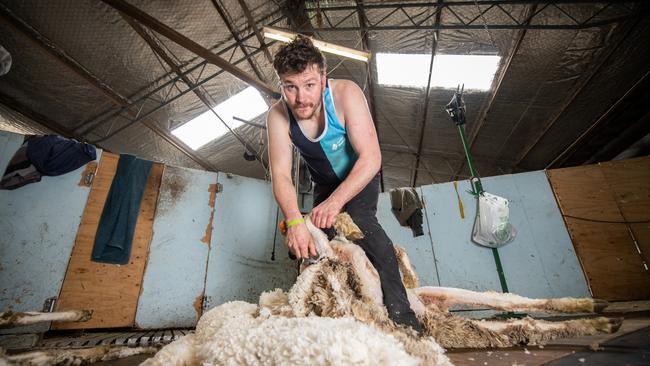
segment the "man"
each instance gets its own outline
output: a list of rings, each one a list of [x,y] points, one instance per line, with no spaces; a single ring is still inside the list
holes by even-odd
[[[267,118],[269,152],[274,195],[286,219],[287,227],[286,243],[290,251],[299,258],[309,258],[316,255],[316,251],[299,209],[291,176],[292,162],[292,145],[296,146],[307,164],[314,183],[314,208],[311,212],[311,219],[315,225],[325,230],[332,239],[333,233],[332,227],[336,214],[347,211],[366,236],[358,242],[379,273],[385,303],[390,317],[397,323],[412,327],[419,332],[421,327],[409,305],[404,287],[401,281],[397,262],[392,244],[375,217],[379,190],[379,172],[381,165],[381,156],[376,133],[364,94],[356,84],[347,80],[326,80],[326,59],[307,37],[298,36],[294,41],[282,47],[275,56],[274,67],[280,79],[282,99],[270,108]]]

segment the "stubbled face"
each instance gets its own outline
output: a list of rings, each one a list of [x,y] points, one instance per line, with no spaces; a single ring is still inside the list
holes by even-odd
[[[286,74],[280,75],[280,79],[283,98],[290,108],[296,119],[301,120],[316,119],[322,108],[322,96],[325,88],[326,78],[324,74],[317,65],[313,64],[307,67],[303,72]]]

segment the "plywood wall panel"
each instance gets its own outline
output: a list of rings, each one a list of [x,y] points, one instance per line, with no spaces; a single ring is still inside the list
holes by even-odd
[[[133,325],[152,233],[153,222],[160,183],[164,165],[155,163],[152,167],[142,201],[133,240],[130,262],[126,265],[118,265],[99,263],[90,260],[98,225],[117,167],[119,156],[115,154],[105,153],[101,159],[81,222],[57,306],[57,310],[82,309],[94,310],[92,320],[81,323],[57,323],[52,326],[56,329],[76,329],[122,327],[129,327]]]
[[[633,245],[628,231],[625,225],[610,223],[602,223],[586,222],[578,219],[566,218],[567,226],[572,235],[575,247],[583,266],[594,297],[609,300],[637,300],[650,298],[650,278],[645,271],[641,258]]]
[[[550,181],[559,206],[564,216],[573,216],[605,221],[621,221],[623,220],[613,195],[609,188],[603,172],[598,165],[589,165],[580,167],[548,170],[547,175]]]
[[[650,274],[647,267],[650,250],[650,223],[644,222],[650,218],[650,158],[640,158],[579,167],[550,170],[547,173],[579,257],[589,281],[593,296],[610,300],[637,300],[650,298]]]
[[[629,222],[636,221],[650,221],[650,158],[644,157],[633,159],[601,163],[600,166],[608,185],[612,192],[622,216]]]
[[[619,209],[624,219],[628,222],[641,255],[646,264],[650,266],[650,158],[644,157],[626,160],[609,162],[600,164],[602,170],[615,197]]]

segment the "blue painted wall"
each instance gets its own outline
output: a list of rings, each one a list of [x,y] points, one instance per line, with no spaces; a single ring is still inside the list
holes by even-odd
[[[569,296],[580,297],[591,296],[588,286],[546,175],[542,170],[526,173],[494,177],[485,180],[486,188],[490,192],[510,199],[511,223],[519,230],[515,241],[499,249],[500,256],[509,288],[511,292],[530,297],[558,297]]]
[[[212,225],[212,208],[209,204],[210,200],[210,185],[216,185],[218,173],[214,173],[170,166],[166,166],[163,174],[154,223],[152,241],[136,315],[136,325],[142,328],[157,328],[190,327],[195,325],[201,313],[195,307],[195,302],[203,296],[206,268],[209,250],[209,242],[204,238],[209,225]]]
[[[286,247],[281,236],[277,234],[277,221],[282,219],[278,214],[277,206],[273,197],[270,183],[260,180],[225,174],[219,174],[219,182],[223,187],[223,191],[217,194],[212,241],[207,274],[205,292],[208,299],[207,308],[232,300],[242,300],[257,303],[261,292],[281,288],[287,289],[294,283],[296,275],[295,265],[288,259]],[[275,240],[276,260],[271,260]]]
[[[277,232],[277,222],[282,219],[272,194],[270,183],[250,178],[166,166],[154,224],[154,232],[136,319],[138,325],[145,328],[190,327],[197,321],[195,302],[204,289],[208,300],[206,308],[236,299],[256,302],[260,293],[278,287],[289,289],[297,273],[293,262],[288,259],[284,238]],[[78,186],[80,170],[58,177],[44,177],[42,182],[11,191],[0,191],[0,309],[39,310],[46,298],[58,295],[90,188]],[[482,179],[486,191],[509,198],[511,221],[518,231],[517,239],[499,250],[510,292],[533,297],[588,296],[589,292],[570,239],[545,174],[539,171]],[[476,208],[475,198],[467,192],[470,188],[466,181],[460,181],[458,190],[465,209],[465,219],[460,218],[457,197],[452,183],[429,185],[418,189],[425,204],[424,235],[414,239],[409,228],[401,227],[391,211],[389,193],[380,194],[377,218],[394,242],[405,247],[418,273],[422,285],[450,286],[476,290],[501,290],[491,249],[479,246],[469,241]],[[22,142],[22,136],[0,132],[0,169]],[[202,241],[211,216],[208,186],[220,182],[224,188],[216,197],[210,247]],[[41,326],[23,331],[43,331],[49,326]],[[270,259],[275,249],[275,260]]]
[[[401,227],[391,209],[390,193],[380,194],[378,202],[377,216],[378,220],[388,235],[394,243],[404,247],[409,255],[409,258],[418,275],[420,282],[420,286],[439,286],[439,280],[437,272],[436,264],[430,232],[429,224],[425,216],[423,222],[423,227],[424,235],[417,237],[413,237],[412,230],[408,227]],[[417,188],[418,193],[422,198],[422,189]]]
[[[17,134],[4,131],[0,131],[0,171],[3,175],[12,157],[15,152],[22,144],[24,139],[24,135]]]
[[[58,296],[62,285],[66,270],[90,188],[78,185],[84,166],[77,170],[60,176],[52,177],[44,176],[40,182],[30,184],[11,191],[0,190],[0,256],[0,311],[8,310],[19,311],[41,311],[46,298]],[[0,131],[0,142],[9,141],[8,145],[2,145],[0,161],[4,162],[9,160],[22,141],[22,136]],[[49,323],[6,330],[0,333],[16,333],[39,332],[49,329]],[[101,153],[98,149],[98,159]]]
[[[587,284],[544,171],[500,176],[481,179],[486,191],[510,199],[510,220],[519,233],[514,241],[498,249],[510,292],[532,297],[590,296]],[[438,274],[439,285],[480,291],[489,290],[501,291],[495,263],[491,249],[477,245],[470,240],[476,209],[476,199],[469,193],[470,187],[468,181],[459,181],[458,192],[464,206],[465,218],[460,217],[457,195],[452,182],[421,187],[424,202],[431,243],[427,243],[421,239],[413,239],[407,244],[403,233],[395,227],[396,219],[392,218],[393,224],[385,223],[391,216],[383,211],[378,214],[389,236],[404,245],[411,258],[421,258],[424,252],[428,266],[416,263],[418,275],[429,279],[434,271]],[[389,198],[386,192],[380,202],[380,211],[390,210],[390,205],[381,203]],[[427,253],[430,244],[437,262],[433,262]]]

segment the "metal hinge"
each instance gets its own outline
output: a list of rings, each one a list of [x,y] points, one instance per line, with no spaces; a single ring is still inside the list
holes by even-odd
[[[204,312],[211,308],[212,306],[212,301],[213,301],[211,296],[204,295],[202,299],[202,312]]]
[[[93,171],[85,175],[84,180],[84,184],[89,187],[91,186],[95,176],[95,172]]]
[[[45,312],[50,313],[54,311],[55,306],[57,299],[57,297],[51,297],[49,298],[48,298],[44,301],[43,310],[41,311]]]

